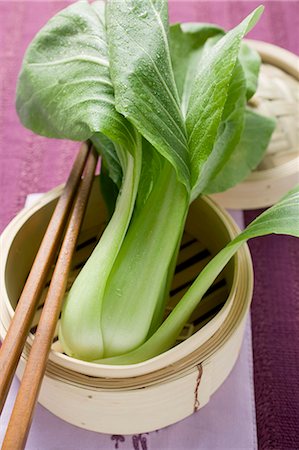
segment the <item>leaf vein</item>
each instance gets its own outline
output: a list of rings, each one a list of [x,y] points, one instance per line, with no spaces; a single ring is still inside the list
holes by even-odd
[[[43,67],[44,66],[54,66],[71,62],[88,62],[106,67],[109,67],[109,61],[104,58],[97,57],[91,56],[86,56],[82,57],[74,56],[75,57],[63,58],[56,61],[38,62],[40,63],[34,62],[28,62],[29,65],[39,66]]]

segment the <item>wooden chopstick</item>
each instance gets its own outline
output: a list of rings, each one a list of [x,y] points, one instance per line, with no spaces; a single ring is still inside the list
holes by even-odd
[[[35,336],[16,399],[3,444],[2,450],[20,450],[24,448],[30,427],[34,410],[44,374],[60,311],[67,284],[67,280],[71,265],[72,257],[76,247],[77,240],[87,204],[97,162],[97,156],[94,150],[88,156],[85,174],[78,191],[55,268]]]
[[[38,302],[45,284],[47,275],[57,253],[73,202],[90,149],[90,144],[84,143],[81,148],[76,159],[62,194],[59,199],[43,239],[18,303],[14,316],[6,336],[0,349],[0,414],[2,410],[23,348],[31,325]]]

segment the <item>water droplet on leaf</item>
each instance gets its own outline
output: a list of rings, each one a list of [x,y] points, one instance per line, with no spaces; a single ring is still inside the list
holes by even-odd
[[[140,19],[141,18],[146,18],[148,16],[148,12],[146,11],[145,11],[139,14]]]

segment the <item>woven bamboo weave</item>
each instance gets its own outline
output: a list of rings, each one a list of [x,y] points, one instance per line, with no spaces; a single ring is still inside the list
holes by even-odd
[[[296,79],[279,68],[269,64],[262,64],[260,74],[257,92],[250,102],[250,106],[256,111],[264,115],[272,117],[276,120],[276,127],[267,150],[265,157],[256,170],[265,170],[277,167],[291,160],[299,154],[299,83]]]

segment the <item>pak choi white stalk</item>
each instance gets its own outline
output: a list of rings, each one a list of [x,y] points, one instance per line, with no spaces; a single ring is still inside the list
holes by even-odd
[[[63,308],[59,336],[61,342],[68,354],[82,359],[91,360],[104,354],[104,337],[99,322],[103,306],[103,296],[109,276],[126,234],[132,214],[136,198],[141,168],[141,138],[137,134],[136,138],[137,142],[136,146],[139,151],[134,157],[129,153],[118,149],[119,156],[123,163],[124,177],[114,212],[98,244],[76,279],[68,296]],[[82,303],[85,308],[82,310]]]
[[[141,210],[134,215],[127,233],[107,282],[100,319],[100,327],[103,333],[104,345],[104,356],[118,355],[134,348],[144,342],[148,334],[160,295],[165,296],[165,275],[169,272],[178,241],[182,234],[189,203],[189,199],[185,186],[178,182],[174,169],[166,160],[165,165],[157,182]]]
[[[187,292],[156,332],[142,345],[138,348],[124,355],[97,361],[99,363],[118,365],[139,363],[160,354],[172,347],[188,319],[201,300],[203,296],[232,257],[245,242],[249,239],[273,233],[278,234],[285,234],[299,237],[299,185],[292,190],[275,205],[263,213],[256,219],[242,232],[213,258],[206,266],[198,276]]]

